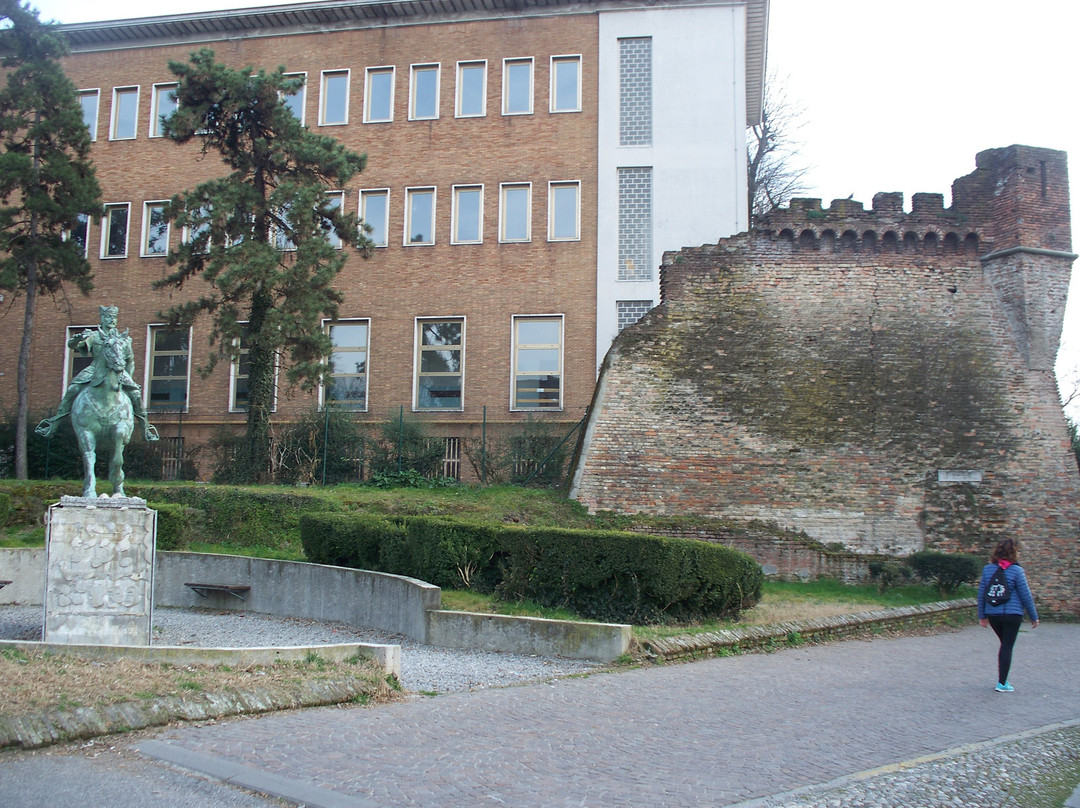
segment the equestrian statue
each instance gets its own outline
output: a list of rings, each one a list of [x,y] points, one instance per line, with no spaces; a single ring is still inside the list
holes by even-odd
[[[40,422],[36,429],[37,434],[50,438],[55,431],[59,420],[70,414],[84,465],[84,497],[96,497],[95,463],[98,446],[111,446],[113,451],[109,467],[109,479],[113,486],[113,496],[124,496],[123,450],[133,434],[135,418],[141,422],[145,439],[150,442],[160,439],[156,428],[149,423],[139,387],[132,378],[134,359],[131,339],[126,328],[122,333],[117,327],[119,309],[115,306],[99,306],[100,325],[97,330],[87,329],[69,339],[68,346],[83,355],[92,356],[92,363],[72,380],[55,415]]]

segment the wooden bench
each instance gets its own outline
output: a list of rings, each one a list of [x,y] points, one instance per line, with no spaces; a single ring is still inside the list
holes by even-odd
[[[0,580],[0,589],[1,589],[5,586],[10,584],[14,582],[13,581],[7,580]]]
[[[237,585],[189,582],[184,585],[191,589],[204,598],[207,598],[209,592],[220,592],[229,594],[243,601],[246,600],[244,593],[250,592],[251,587],[247,585]]]

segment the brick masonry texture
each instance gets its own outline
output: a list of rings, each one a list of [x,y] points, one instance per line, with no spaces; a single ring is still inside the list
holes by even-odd
[[[1053,374],[1071,265],[1066,156],[1054,150],[1017,146],[979,153],[976,171],[954,182],[952,208],[944,209],[941,195],[916,193],[906,214],[901,194],[878,194],[871,210],[845,199],[823,209],[819,200],[800,200],[760,220],[752,232],[664,256],[661,306],[621,333],[605,361],[579,458],[573,494],[591,509],[766,521],[863,553],[905,554],[925,548],[986,554],[1001,537],[1016,537],[1038,601],[1050,613],[1080,615],[1080,483]]]
[[[340,318],[370,318],[368,414],[359,417],[380,421],[412,401],[415,317],[466,319],[464,411],[424,414],[449,436],[478,431],[487,405],[487,424],[518,422],[529,414],[510,411],[511,318],[522,315],[563,315],[564,408],[546,417],[572,423],[582,418],[595,383],[597,48],[597,15],[487,20],[236,38],[208,43],[220,61],[238,69],[249,66],[306,73],[305,123],[315,132],[336,137],[351,149],[368,155],[367,168],[343,190],[345,209],[356,213],[360,189],[390,189],[389,245],[365,260],[352,249],[337,284],[345,296]],[[88,249],[96,283],[92,296],[40,302],[37,315],[29,381],[32,413],[56,407],[62,393],[66,326],[96,324],[98,303],[117,303],[121,310],[121,327],[130,327],[136,353],[136,380],[143,384],[148,324],[161,322],[158,311],[204,291],[198,281],[172,291],[150,288],[169,271],[165,257],[139,257],[144,201],[161,200],[225,171],[217,155],[200,156],[197,143],[181,147],[163,138],[147,137],[153,84],[174,81],[167,62],[186,61],[199,44],[174,44],[74,53],[63,62],[77,89],[100,89],[98,137],[91,151],[106,203],[131,203],[127,258],[100,260],[101,225],[91,222]],[[181,421],[186,441],[199,443],[223,424],[243,425],[246,413],[229,413],[230,369],[224,362],[206,379],[193,371],[207,360],[209,322],[198,320],[192,333],[189,406]],[[499,186],[503,181],[532,183],[532,241],[518,244],[498,244]],[[580,241],[548,241],[548,183],[580,181]],[[452,187],[483,184],[483,244],[450,244]],[[582,112],[549,113],[549,79],[551,56],[581,55]],[[434,187],[437,194],[433,246],[403,246],[405,192],[408,187]],[[503,58],[533,58],[534,114],[502,116]],[[456,63],[475,60],[487,61],[486,116],[455,118]],[[410,65],[441,64],[438,119],[408,121]],[[366,67],[396,67],[393,122],[363,124]],[[321,72],[350,70],[347,125],[319,126]],[[139,86],[138,133],[134,140],[108,140],[114,87]],[[287,390],[280,374],[276,420],[293,420],[316,404],[315,396]],[[0,390],[0,405],[14,409],[15,351],[0,354],[0,371],[12,380],[8,394]],[[0,318],[0,345],[18,345],[21,318]],[[176,411],[154,417],[164,439],[176,435],[181,427]],[[169,239],[174,246],[181,237],[174,227]]]

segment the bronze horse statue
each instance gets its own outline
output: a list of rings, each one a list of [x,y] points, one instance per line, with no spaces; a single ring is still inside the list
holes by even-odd
[[[126,367],[123,338],[106,339],[94,355],[92,366],[94,379],[101,381],[85,385],[73,402],[71,409],[72,424],[84,464],[84,497],[96,497],[95,467],[98,448],[111,446],[112,454],[109,464],[109,479],[113,486],[113,496],[124,496],[123,452],[133,434],[134,414],[131,400],[121,383]]]

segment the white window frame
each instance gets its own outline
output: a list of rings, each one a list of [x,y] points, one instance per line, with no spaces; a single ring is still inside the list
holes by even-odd
[[[553,55],[550,60],[549,111],[554,114],[578,112],[582,111],[582,56],[578,54],[566,54],[562,55]],[[576,105],[572,107],[557,106],[556,102],[558,98],[557,87],[557,76],[558,64],[575,63],[577,67]]]
[[[125,140],[136,139],[137,135],[141,89],[139,85],[119,86],[113,88],[112,105],[110,117],[110,140]],[[131,135],[118,135],[117,130],[119,111],[118,98],[122,95],[130,95],[133,94],[135,99],[135,107],[133,116],[132,131]]]
[[[191,243],[192,239],[192,235],[194,228],[189,225],[184,225],[181,236],[181,240],[183,244]],[[212,238],[208,238],[207,242],[207,246],[204,254],[209,252],[212,245]],[[211,231],[211,226],[208,222],[206,226],[207,231]]]
[[[347,406],[337,401],[329,403],[326,397],[327,391],[325,383],[321,383],[319,387],[319,409],[325,409],[328,405],[352,412],[367,412],[369,408],[371,347],[371,318],[341,318],[336,320],[330,319],[324,319],[321,326],[329,338],[331,327],[337,325],[363,325],[367,327],[367,341],[363,347],[365,370],[363,375],[364,379],[364,401],[363,406]],[[360,374],[331,374],[345,376],[356,377]],[[352,348],[357,353],[362,352],[357,348]]]
[[[372,188],[359,190],[358,211],[361,223],[367,223],[364,217],[367,207],[367,199],[376,196],[382,196],[385,201],[381,235],[373,230],[369,236],[375,245],[380,248],[388,246],[389,240],[390,200],[390,188]]]
[[[394,115],[396,84],[396,67],[388,65],[380,66],[366,67],[365,75],[364,114],[363,123],[388,123],[393,121]],[[386,74],[390,76],[389,114],[388,118],[372,118],[371,113],[371,95],[372,77],[377,74]]]
[[[581,205],[581,181],[551,181],[548,185],[548,241],[581,241],[581,225],[580,221]],[[555,231],[556,217],[556,189],[575,188],[574,235],[556,235]]]
[[[286,99],[298,97],[299,101],[300,114],[298,118],[301,125],[304,125],[306,120],[306,98],[308,86],[306,70],[305,71],[289,72],[284,74],[285,78],[290,78],[303,77],[304,83],[299,92],[291,96],[281,94],[281,101],[293,110],[292,106]]]
[[[457,61],[455,93],[455,117],[463,118],[472,117],[486,117],[488,64],[487,60]],[[482,74],[481,85],[481,108],[479,113],[465,113],[462,109],[462,93],[463,85],[462,78],[464,69],[475,69],[480,68]]]
[[[433,412],[444,411],[459,412],[465,410],[465,360],[467,324],[466,316],[461,315],[456,316],[448,316],[416,317],[414,321],[414,352],[413,385],[412,408],[414,412]],[[461,341],[455,349],[460,352],[460,370],[453,374],[447,374],[460,378],[459,391],[460,405],[447,407],[419,407],[421,369],[422,365],[421,354],[424,347],[422,343],[422,328],[425,323],[443,323],[445,322],[461,322]],[[430,349],[437,350],[437,346]],[[429,373],[424,375],[433,375]]]
[[[535,66],[533,57],[522,57],[518,58],[503,58],[502,112],[503,116],[516,115],[529,115],[534,113]],[[529,97],[528,108],[524,110],[510,110],[510,71],[513,66],[527,64],[529,69],[528,93]]]
[[[148,412],[164,412],[175,411],[176,407],[156,406],[151,401],[153,374],[153,359],[156,354],[154,347],[154,335],[157,330],[185,330],[181,328],[174,328],[166,323],[149,323],[147,327],[147,333],[144,363],[144,382],[143,386],[144,406]],[[187,355],[184,404],[180,411],[188,412],[191,399],[191,361],[192,329],[189,325],[187,329]],[[167,380],[180,377],[159,377]]]
[[[64,344],[65,348],[65,355],[62,391],[65,391],[77,374],[74,370],[74,359],[79,358],[85,360],[84,368],[92,362],[92,357],[80,357],[77,351],[67,344],[70,339],[84,331],[98,329],[99,323],[88,325],[70,325],[66,327]]]
[[[238,357],[230,361],[230,381],[228,407],[229,413],[248,413],[248,407],[238,407],[236,401],[236,393],[237,381],[240,376],[239,370],[242,357],[247,353],[248,349],[238,349]],[[279,355],[275,353],[273,373],[273,393],[271,407],[271,412],[277,412],[278,375],[279,371]],[[239,321],[240,325],[246,324],[246,321]],[[190,364],[190,348],[189,350],[189,366]],[[232,344],[237,345],[238,340]]]
[[[434,120],[440,118],[441,90],[441,63],[418,63],[410,66],[410,91],[408,120]],[[420,73],[434,72],[435,80],[434,115],[420,115],[416,113],[417,93],[417,78]]]
[[[531,241],[532,207],[532,184],[528,182],[521,183],[500,183],[499,210],[499,243],[526,243]],[[510,238],[506,236],[507,214],[507,191],[523,189],[527,192],[526,213],[526,232],[524,237],[518,237]]]
[[[452,186],[453,197],[451,237],[451,244],[479,244],[483,242],[484,207],[484,186],[480,184],[464,184]],[[459,237],[459,196],[462,191],[479,191],[478,230],[476,239],[463,239]]]
[[[83,110],[84,122],[85,124],[85,107],[83,107],[83,99],[91,97],[95,98],[95,105],[92,126],[88,125],[89,132],[91,141],[97,141],[100,115],[100,88],[88,88],[77,91],[80,104],[80,108]]]
[[[435,228],[437,204],[437,188],[433,186],[418,186],[414,187],[407,187],[405,193],[405,205],[404,246],[416,247],[423,246],[431,246],[435,244],[436,234]],[[410,234],[412,230],[413,212],[413,195],[430,192],[431,200],[430,241],[410,241]]]
[[[510,390],[510,410],[517,412],[545,412],[562,411],[564,407],[565,381],[565,315],[552,313],[550,314],[520,315],[513,315],[511,325],[511,367]],[[518,342],[518,323],[529,320],[537,320],[558,321],[559,329],[559,368],[557,373],[559,381],[559,398],[557,406],[549,407],[526,407],[518,405],[517,396],[518,361],[518,351],[522,347]],[[522,375],[535,375],[530,372]]]
[[[77,215],[76,219],[83,224],[85,229],[83,243],[83,257],[86,258],[89,254],[88,249],[89,245],[90,225],[90,215],[81,213]],[[70,241],[72,237],[72,229],[69,228],[63,231],[62,237],[64,241]]]
[[[349,118],[349,108],[351,81],[351,70],[347,68],[342,69],[326,70],[321,71],[320,85],[319,126],[332,126],[347,125]],[[344,76],[345,82],[343,120],[328,121],[326,117],[327,87],[328,78]]]
[[[144,202],[143,207],[140,246],[140,257],[164,257],[168,256],[171,231],[171,223],[166,220],[165,239],[165,252],[149,252],[148,247],[148,238],[150,231],[151,209],[157,207],[164,209],[169,205],[168,200],[155,200]]]
[[[323,219],[323,223],[327,238],[330,244],[336,249],[341,250],[344,246],[342,240],[338,234],[327,224],[327,220]],[[328,191],[324,193],[328,197],[333,197],[338,199],[337,209],[344,212],[345,202],[345,191],[341,191]]]
[[[164,90],[171,90],[175,92],[178,88],[178,82],[152,84],[151,109],[149,128],[149,137],[154,138],[162,138],[164,135],[161,129],[162,123],[160,119],[160,93]],[[176,106],[172,109],[175,113]],[[178,103],[174,99],[174,104]]]
[[[123,203],[109,203],[104,206],[103,214],[101,220],[101,235],[100,258],[104,260],[122,259],[128,257],[128,247],[131,224],[130,212],[131,202]],[[107,255],[112,212],[121,209],[125,210],[127,221],[125,227],[123,252],[115,255]]]

